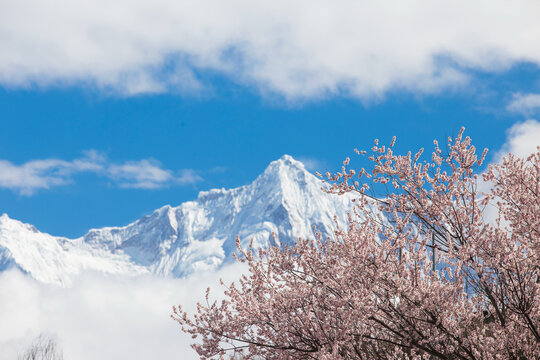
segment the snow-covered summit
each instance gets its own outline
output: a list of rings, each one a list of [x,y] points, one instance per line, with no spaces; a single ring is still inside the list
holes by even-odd
[[[289,242],[300,237],[313,238],[313,224],[328,235],[335,226],[333,218],[337,216],[339,222],[344,225],[351,206],[351,197],[325,194],[321,189],[321,181],[306,170],[303,164],[287,154],[269,165],[251,184],[232,189],[216,189],[201,192],[196,200],[183,203],[177,207],[165,206],[126,226],[91,229],[83,238],[69,239],[41,233],[32,226],[10,219],[5,214],[0,219],[0,270],[13,266],[18,267],[40,281],[63,284],[68,283],[71,276],[87,269],[113,273],[137,274],[147,272],[178,277],[185,276],[195,271],[218,268],[224,261],[229,260],[235,248],[235,239],[238,234],[244,247],[252,240],[255,246],[267,246],[273,232],[279,242]]]

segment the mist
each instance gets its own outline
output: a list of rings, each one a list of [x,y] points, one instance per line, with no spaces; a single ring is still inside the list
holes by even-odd
[[[231,264],[216,272],[210,272],[193,275],[186,279],[172,279],[153,276],[135,277],[113,277],[96,274],[85,274],[76,278],[72,287],[64,288],[40,283],[14,269],[0,273],[0,316],[2,323],[0,330],[0,359],[16,359],[18,354],[22,353],[35,337],[42,333],[54,335],[62,349],[66,360],[171,359],[199,359],[190,345],[193,341],[190,336],[183,333],[177,323],[170,318],[173,305],[179,304],[192,313],[198,301],[203,300],[206,287],[211,286],[214,299],[222,296],[223,287],[219,283],[220,276],[226,283],[238,279],[245,267],[241,264]]]

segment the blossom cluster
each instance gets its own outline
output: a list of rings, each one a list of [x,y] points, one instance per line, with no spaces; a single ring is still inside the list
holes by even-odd
[[[238,260],[248,264],[250,270],[238,282],[227,286],[224,301],[211,303],[207,292],[206,304],[199,304],[197,313],[192,316],[175,306],[172,317],[198,341],[193,346],[201,358],[290,359],[540,359],[540,149],[524,160],[509,154],[500,164],[493,164],[479,177],[478,172],[486,156],[487,150],[478,155],[469,137],[464,137],[463,130],[454,138],[449,138],[444,152],[436,141],[430,161],[422,160],[423,148],[415,154],[395,155],[394,150],[395,137],[387,147],[376,140],[370,152],[356,151],[359,156],[367,158],[372,166],[358,171],[349,168],[351,159],[346,159],[340,172],[327,175],[325,191],[337,195],[353,192],[358,194],[347,228],[338,229],[332,238],[298,239],[295,243],[256,250],[239,248]],[[499,217],[494,221],[485,218],[487,208],[495,208]],[[479,191],[487,184],[490,190],[486,193]]]

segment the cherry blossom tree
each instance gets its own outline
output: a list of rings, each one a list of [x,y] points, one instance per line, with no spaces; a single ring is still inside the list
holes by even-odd
[[[176,306],[172,317],[197,341],[193,346],[201,358],[292,359],[540,359],[540,148],[525,160],[509,155],[499,164],[493,164],[481,175],[477,174],[485,158],[487,149],[479,156],[469,137],[463,137],[463,130],[442,149],[435,140],[431,159],[422,160],[423,149],[416,154],[396,155],[393,150],[395,137],[388,147],[376,141],[370,152],[355,151],[370,161],[370,170],[352,171],[347,158],[338,174],[327,174],[325,191],[338,195],[355,191],[358,195],[347,228],[338,229],[330,239],[318,233],[315,239],[300,239],[294,244],[258,249],[239,249],[238,260],[247,264],[250,271],[237,282],[226,286],[224,301],[210,302],[208,290],[205,304],[198,304],[197,314],[189,315]],[[497,211],[497,220],[488,220],[484,214],[489,207]]]

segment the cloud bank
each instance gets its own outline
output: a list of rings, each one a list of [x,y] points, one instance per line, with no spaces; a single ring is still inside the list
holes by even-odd
[[[151,159],[136,160],[118,164],[110,162],[103,154],[91,150],[84,153],[83,157],[69,161],[58,159],[52,159],[32,160],[20,165],[16,165],[6,160],[0,160],[0,188],[10,189],[23,195],[32,195],[37,191],[65,185],[72,183],[74,175],[81,173],[92,173],[106,177],[122,188],[155,189],[173,185],[190,185],[203,180],[193,169],[185,169],[173,172],[172,170],[164,169],[158,161]]]
[[[125,95],[179,91],[199,92],[207,86],[204,74],[224,76],[243,85],[254,87],[263,93],[277,94],[288,99],[311,99],[329,95],[342,94],[363,99],[377,98],[392,90],[434,92],[468,84],[472,71],[493,72],[502,71],[521,61],[540,65],[540,49],[537,45],[540,34],[540,2],[532,0],[518,0],[511,3],[501,0],[475,2],[460,0],[450,2],[441,0],[345,1],[304,0],[296,1],[202,0],[198,1],[176,0],[79,0],[67,2],[55,1],[24,0],[3,2],[0,6],[0,85],[15,88],[84,85]]]
[[[182,332],[179,325],[170,319],[173,305],[181,304],[192,314],[196,307],[196,302],[203,301],[206,287],[211,286],[213,294],[218,297],[223,288],[218,281],[220,275],[227,283],[237,279],[244,268],[240,263],[224,267],[218,272],[196,274],[187,279],[168,279],[155,277],[125,278],[106,277],[98,275],[85,275],[77,279],[72,288],[65,289],[39,283],[15,270],[0,273],[0,292],[6,296],[0,297],[0,316],[2,323],[0,330],[0,359],[16,359],[37,335],[43,332],[54,334],[63,350],[65,359],[90,360],[110,360],[127,359],[134,360],[161,359],[199,359],[189,345],[194,341]]]

